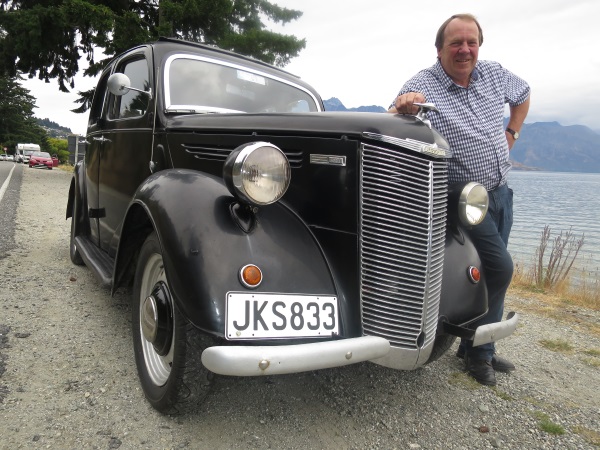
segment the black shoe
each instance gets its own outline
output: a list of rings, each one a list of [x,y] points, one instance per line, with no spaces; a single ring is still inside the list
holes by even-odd
[[[496,378],[494,369],[490,361],[484,360],[476,360],[467,358],[466,363],[466,368],[469,375],[481,384],[489,386],[496,386]]]
[[[515,370],[515,368],[514,364],[509,361],[508,360],[497,355],[494,355],[491,362],[492,366],[495,371],[504,372],[510,372]]]
[[[512,363],[506,359],[494,354],[491,361],[492,366],[495,371],[504,372],[506,373],[514,371],[516,369],[513,363]],[[459,347],[455,356],[461,359],[464,359],[464,350]]]

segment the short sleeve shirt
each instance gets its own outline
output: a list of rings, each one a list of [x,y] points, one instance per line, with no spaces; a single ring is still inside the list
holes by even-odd
[[[455,84],[445,72],[439,60],[433,66],[420,72],[404,84],[399,95],[411,92],[421,92],[429,103],[434,103],[439,112],[429,111],[428,116],[433,126],[444,135],[449,142],[452,154],[449,164],[449,182],[474,181],[481,183],[489,190],[505,184],[511,165],[509,159],[509,150],[504,130],[504,108],[507,103],[511,106],[516,106],[526,101],[531,89],[525,81],[504,68],[499,63],[491,61],[478,61],[472,74],[470,83],[467,88]]]

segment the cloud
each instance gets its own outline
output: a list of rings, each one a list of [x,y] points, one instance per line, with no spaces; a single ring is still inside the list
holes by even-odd
[[[529,82],[532,88],[532,102],[527,122],[542,121],[557,121],[564,125],[581,124],[600,131],[600,90],[598,80],[600,73],[600,54],[595,47],[600,40],[600,28],[596,23],[600,13],[600,3],[596,0],[548,0],[542,3],[507,0],[500,2],[469,0],[454,2],[435,0],[408,3],[396,0],[272,0],[275,4],[305,12],[300,19],[284,26],[273,24],[272,30],[306,39],[307,47],[285,69],[297,75],[315,87],[323,98],[338,97],[348,108],[372,104],[387,107],[403,83],[418,71],[433,64],[437,55],[434,45],[435,33],[443,21],[454,13],[470,12],[476,15],[483,27],[484,43],[480,51],[480,58],[496,60]],[[37,117],[48,118],[81,134],[85,133],[87,116],[70,113],[77,95],[60,93],[55,80],[50,85],[33,79],[24,84],[38,99]],[[95,79],[76,77],[76,91],[94,87]]]

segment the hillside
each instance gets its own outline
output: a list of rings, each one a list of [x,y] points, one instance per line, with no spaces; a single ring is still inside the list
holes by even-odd
[[[66,139],[70,135],[72,134],[71,129],[66,127],[61,126],[47,118],[43,119],[35,118],[36,122],[40,127],[44,129],[49,137]]]
[[[515,170],[531,170],[600,173],[600,137],[598,133],[587,127],[581,125],[563,126],[556,122],[537,122],[532,124],[525,123],[521,131],[521,136],[511,152],[511,159]],[[329,111],[350,112],[354,111],[385,112],[384,108],[380,106],[363,106],[356,108],[346,108],[340,100],[334,97],[324,101],[325,109]]]
[[[516,162],[528,167],[533,167],[548,171],[573,172],[587,172],[600,173],[600,135],[587,127],[579,125],[563,126],[556,122],[538,122],[530,124],[524,124],[520,138],[511,152],[511,157]]]

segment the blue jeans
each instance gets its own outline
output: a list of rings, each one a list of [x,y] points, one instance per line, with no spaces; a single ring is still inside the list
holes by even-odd
[[[474,329],[478,326],[502,321],[504,306],[504,298],[511,281],[513,272],[513,261],[507,249],[508,241],[513,221],[513,192],[506,184],[488,192],[489,206],[488,212],[482,223],[468,231],[481,259],[488,293],[488,305],[489,309],[486,315],[469,326]],[[484,359],[490,361],[495,352],[494,342],[474,347],[471,341],[463,339],[460,344],[466,355],[473,359]]]

